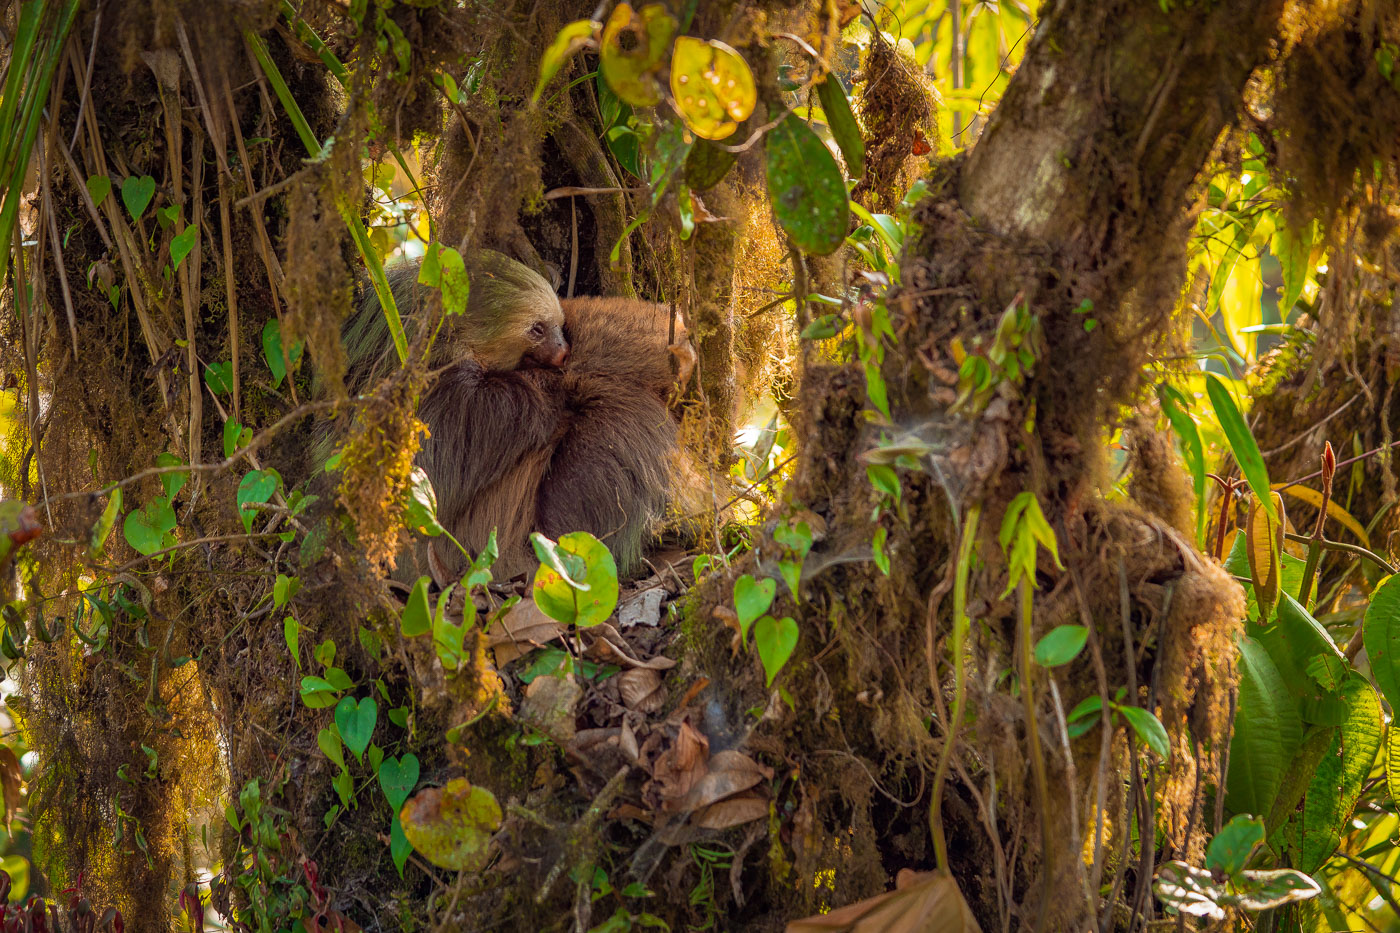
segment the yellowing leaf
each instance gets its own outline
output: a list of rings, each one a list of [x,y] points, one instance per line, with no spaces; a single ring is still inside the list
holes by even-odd
[[[1231,340],[1248,362],[1256,358],[1257,334],[1243,329],[1262,324],[1262,280],[1260,268],[1260,255],[1251,245],[1235,264],[1221,292],[1220,303],[1221,314]]]
[[[719,41],[705,41],[683,35],[676,40],[672,55],[670,85],[677,111],[687,125],[696,135],[709,140],[728,138],[752,112],[757,101],[757,93],[752,72],[746,62],[734,49]]]
[[[570,57],[593,38],[599,28],[599,23],[589,20],[577,20],[563,27],[545,52],[541,60],[539,77],[532,95],[532,104],[538,101],[544,89]]]
[[[449,870],[474,871],[483,867],[488,858],[490,837],[501,825],[502,811],[494,795],[486,788],[474,787],[466,778],[455,778],[440,788],[428,788],[415,795],[405,803],[399,815],[405,836],[415,849],[436,865]]]
[[[1275,520],[1256,502],[1250,509],[1247,528],[1247,552],[1254,591],[1263,619],[1267,619],[1278,600],[1282,577],[1280,570],[1284,529],[1283,523]],[[1281,495],[1277,492],[1271,492],[1278,515],[1282,519],[1284,515]]]
[[[600,69],[605,80],[620,99],[635,106],[652,106],[660,102],[661,94],[654,75],[678,26],[676,19],[659,3],[648,4],[636,13],[629,3],[618,3],[603,29],[600,51]]]

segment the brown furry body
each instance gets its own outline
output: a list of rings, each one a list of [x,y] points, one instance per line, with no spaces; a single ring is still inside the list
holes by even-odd
[[[431,434],[417,458],[437,489],[440,522],[473,553],[481,551],[494,527],[499,545],[498,578],[529,570],[535,565],[527,538],[533,530],[554,538],[571,531],[588,531],[608,544],[623,575],[635,569],[670,503],[694,491],[693,472],[682,467],[675,423],[665,401],[673,383],[667,348],[670,312],[665,306],[627,299],[585,298],[563,302],[570,354],[563,367],[489,371],[470,358],[441,373],[419,408]],[[459,571],[463,560],[450,541],[435,540],[427,561],[436,576],[449,578]]]

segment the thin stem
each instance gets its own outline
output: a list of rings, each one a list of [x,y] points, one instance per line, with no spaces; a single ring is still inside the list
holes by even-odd
[[[941,802],[944,784],[957,733],[964,714],[965,694],[964,647],[970,624],[966,611],[968,581],[973,550],[982,507],[980,502],[969,507],[959,548],[954,587],[954,615],[952,635],[952,650],[954,666],[954,694],[951,715],[945,726],[945,737],[934,776],[929,817],[934,843],[937,868],[949,871],[946,839],[941,817]]]
[[[1042,842],[1042,900],[1035,927],[1038,931],[1049,911],[1054,880],[1053,835],[1050,824],[1051,814],[1046,767],[1039,735],[1032,676],[1032,621],[1033,599],[1032,580],[1024,576],[1020,579],[1019,620],[1019,673],[1024,704],[1030,758],[1038,803]]]
[[[1287,540],[1303,543],[1312,543],[1315,539],[1322,548],[1349,553],[1370,561],[1383,570],[1388,574],[1396,574],[1396,569],[1381,557],[1368,549],[1358,545],[1322,539],[1316,539],[1294,533],[1285,533]]]

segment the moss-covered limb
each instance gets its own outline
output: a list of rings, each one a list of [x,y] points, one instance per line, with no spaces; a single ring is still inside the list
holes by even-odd
[[[732,441],[737,401],[737,384],[734,367],[735,315],[734,277],[737,257],[743,235],[743,214],[740,195],[727,179],[707,193],[707,206],[716,216],[728,219],[719,222],[698,224],[694,234],[693,302],[691,308],[691,333],[698,352],[698,382],[705,415],[703,454],[705,461],[724,470],[732,458]]]

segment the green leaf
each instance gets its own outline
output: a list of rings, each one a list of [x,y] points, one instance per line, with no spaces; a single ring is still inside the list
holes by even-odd
[[[829,128],[845,159],[850,177],[857,179],[863,177],[865,166],[865,153],[862,133],[854,115],[847,95],[838,78],[833,74],[828,74],[817,86],[818,95]]]
[[[160,474],[160,479],[167,499],[172,501],[188,479],[188,471],[173,471]],[[173,453],[163,452],[157,456],[155,462],[158,467],[171,467],[184,465],[184,461]]]
[[[749,629],[755,621],[766,613],[773,603],[776,593],[776,581],[769,577],[757,582],[750,574],[744,574],[735,581],[733,589],[734,602],[741,634],[741,640],[746,646]]]
[[[408,753],[400,758],[386,757],[379,767],[377,777],[382,790],[392,809],[397,813],[418,782],[420,768],[419,761],[414,754]]]
[[[1249,637],[1240,637],[1239,642],[1239,691],[1234,733],[1230,744],[1226,805],[1232,813],[1270,814],[1287,769],[1302,742],[1302,726],[1296,702],[1268,651],[1260,643]]]
[[[149,555],[165,547],[165,536],[175,529],[177,521],[173,508],[166,499],[156,499],[147,503],[143,509],[131,511],[123,522],[123,533],[128,544],[141,555]]]
[[[794,115],[788,114],[765,138],[768,187],[776,220],[800,250],[817,255],[827,255],[839,248],[845,239],[849,222],[849,210],[844,178],[833,156],[813,130]]]
[[[705,140],[699,140],[690,150],[684,164],[684,181],[693,191],[705,191],[717,184],[728,172],[736,160],[737,156]]]
[[[1348,718],[1333,738],[1331,745],[1313,773],[1304,802],[1300,834],[1301,857],[1296,866],[1308,873],[1316,872],[1337,849],[1380,747],[1384,728],[1380,703],[1373,688],[1363,677],[1353,676],[1343,685],[1343,695],[1348,711]]]
[[[1286,321],[1289,313],[1302,294],[1310,268],[1311,231],[1294,231],[1285,222],[1274,234],[1270,250],[1279,261],[1283,280],[1283,292],[1277,306],[1280,319]]]
[[[557,559],[551,563],[541,563],[534,577],[532,592],[536,606],[548,616],[562,623],[586,627],[605,622],[616,607],[618,598],[617,570],[613,556],[599,540],[586,532],[574,532],[562,535],[556,545],[537,533],[531,535],[537,554],[544,552]],[[572,578],[558,572],[567,565]],[[578,580],[577,566],[582,566],[582,580]]]
[[[690,130],[703,139],[718,140],[728,138],[752,113],[757,102],[757,91],[753,74],[743,57],[731,47],[717,40],[709,41],[682,35],[673,44],[670,73],[670,86],[676,111]]]
[[[133,220],[139,220],[153,198],[156,185],[154,179],[150,176],[129,176],[123,180],[121,191],[122,200]]]
[[[1262,456],[1253,435],[1228,390],[1214,374],[1207,373],[1206,378],[1207,392],[1234,456],[1250,488],[1272,521],[1277,523],[1279,519],[1270,490],[1268,475]]]
[[[251,471],[243,477],[239,484],[236,499],[241,519],[246,531],[250,534],[255,513],[249,506],[267,503],[276,492],[280,482],[280,475],[272,468]]]
[[[194,224],[188,224],[182,231],[172,238],[169,248],[172,262],[172,269],[177,271],[184,260],[196,244],[198,237],[198,227]]]
[[[284,618],[284,639],[298,671],[301,667],[299,652],[299,637],[301,626],[293,616],[289,615]]]
[[[408,526],[413,530],[431,537],[442,535],[445,530],[436,517],[437,501],[433,486],[426,472],[420,467],[414,466],[410,474],[409,484],[405,492],[404,510]]]
[[[225,361],[206,366],[204,374],[204,380],[210,391],[217,395],[231,394],[233,382],[232,369],[232,361]]]
[[[89,542],[88,551],[89,559],[95,562],[101,557],[122,507],[123,497],[122,489],[118,487],[110,493],[108,502],[98,520],[93,526],[89,535]]]
[[[99,207],[112,190],[112,182],[108,176],[100,175],[93,175],[88,178],[85,184],[86,189],[94,205]]]
[[[1204,550],[1207,514],[1206,491],[1207,478],[1203,443],[1197,425],[1187,412],[1189,405],[1184,394],[1173,386],[1163,383],[1157,386],[1158,402],[1180,441],[1183,458],[1192,475],[1194,498],[1197,505],[1197,519],[1196,536],[1198,549]]]
[[[228,419],[224,424],[222,433],[223,437],[223,450],[225,459],[232,458],[236,451],[251,441],[252,431],[233,419]]]
[[[345,697],[337,704],[334,714],[335,724],[346,747],[359,759],[368,747],[377,719],[377,705],[372,697],[366,697],[357,703],[352,697]]]
[[[329,707],[335,705],[341,691],[324,678],[312,676],[304,676],[301,680],[301,688],[300,693],[303,703],[309,708],[316,709]]]
[[[1275,869],[1271,870],[1244,870],[1234,882],[1234,891],[1222,898],[1221,903],[1250,911],[1261,911],[1312,898],[1322,893],[1320,885],[1308,875],[1293,869]]]
[[[1263,820],[1256,816],[1241,814],[1232,818],[1211,841],[1206,851],[1204,867],[1212,871],[1220,871],[1233,878],[1243,870],[1251,853],[1266,838]]]
[[[274,608],[280,608],[288,603],[296,594],[300,590],[301,582],[299,577],[290,577],[279,573],[274,581],[273,594]]]
[[[404,833],[396,807],[391,823],[390,846],[391,858],[401,878],[403,874],[403,869],[409,855],[412,851],[412,847]]]
[[[1163,759],[1167,759],[1170,754],[1169,737],[1164,727],[1154,714],[1140,707],[1114,704],[1114,709],[1123,715],[1127,722],[1144,742]]]
[[[273,377],[273,388],[280,387],[287,374],[286,364],[289,363],[294,367],[299,360],[304,346],[304,341],[296,341],[286,352],[287,359],[284,363],[284,351],[280,321],[274,318],[269,320],[265,325],[262,332],[262,340],[263,356]]]
[[[345,768],[341,738],[334,728],[323,728],[318,732],[317,739],[318,746],[326,757],[343,769]]]
[[[756,621],[754,629],[755,644],[766,675],[766,686],[771,687],[774,679],[793,654],[799,637],[799,629],[797,623],[789,616],[777,621],[770,615],[766,615]]]
[[[414,637],[429,633],[432,627],[432,611],[429,604],[427,588],[432,579],[427,576],[420,576],[412,588],[401,618],[401,632],[406,637]]]
[[[1363,642],[1371,666],[1372,678],[1392,710],[1400,710],[1400,575],[1389,575],[1382,579],[1373,590],[1363,621]]]
[[[592,39],[600,27],[599,23],[589,20],[576,20],[563,27],[546,50],[541,60],[539,76],[531,98],[532,105],[537,103],[544,89],[558,72],[565,62]]]
[[[1035,662],[1048,668],[1058,666],[1071,662],[1082,651],[1087,641],[1088,629],[1081,625],[1067,624],[1058,626],[1042,637],[1036,645],[1034,651]]]
[[[875,563],[882,573],[888,577],[890,573],[890,561],[885,549],[888,533],[887,529],[882,526],[877,528],[872,538],[872,552]]]

